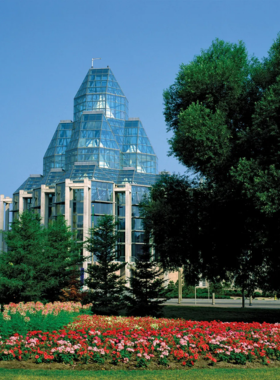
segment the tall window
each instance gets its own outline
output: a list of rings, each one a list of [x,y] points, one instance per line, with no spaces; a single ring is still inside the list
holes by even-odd
[[[83,221],[84,215],[83,217],[84,203],[84,190],[82,189],[74,189],[73,192],[73,211],[72,222],[73,230],[76,234],[77,241],[83,241]]]
[[[116,220],[118,223],[118,227],[119,237],[117,249],[118,253],[118,259],[121,261],[125,261],[125,209],[125,192],[116,192],[116,211],[115,209]]]
[[[140,215],[139,204],[144,198],[149,193],[150,189],[149,187],[139,186],[132,186],[132,261],[137,257],[143,252],[144,234],[143,220]]]

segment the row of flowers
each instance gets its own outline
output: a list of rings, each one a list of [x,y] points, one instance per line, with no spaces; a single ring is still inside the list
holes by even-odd
[[[74,313],[81,312],[81,310],[89,310],[92,304],[83,305],[79,302],[57,302],[44,304],[40,302],[29,302],[25,303],[21,302],[17,304],[13,303],[7,304],[9,305],[4,305],[4,309],[3,316],[4,320],[11,320],[12,315],[17,313],[23,316],[40,313],[44,315],[52,314],[57,316],[61,311],[65,311],[70,313]],[[26,321],[28,321],[30,317],[26,317]]]
[[[152,362],[162,365],[168,365],[175,362],[183,366],[193,366],[197,360],[204,359],[213,364],[219,361],[241,364],[254,361],[268,365],[271,361],[280,360],[280,324],[239,323],[203,322],[164,319],[124,317],[112,317],[81,315],[75,321],[63,330],[43,333],[39,331],[29,332],[26,337],[15,334],[8,339],[0,341],[0,360],[23,360],[34,359],[38,363],[47,362],[54,362],[73,363],[77,361],[85,363],[130,363],[139,367],[146,367]]]

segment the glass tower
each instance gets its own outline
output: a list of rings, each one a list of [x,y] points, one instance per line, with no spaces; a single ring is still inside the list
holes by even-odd
[[[43,175],[31,175],[15,192],[13,196],[13,217],[17,218],[20,213],[27,209],[40,214],[43,224],[47,224],[59,214],[64,215],[68,224],[75,233],[78,240],[85,240],[88,235],[89,228],[95,226],[101,216],[107,214],[114,215],[119,222],[120,238],[118,245],[119,261],[133,262],[135,257],[141,253],[143,245],[143,230],[141,217],[138,209],[141,199],[149,192],[149,188],[158,179],[157,164],[157,157],[155,153],[140,119],[136,118],[129,118],[128,101],[111,69],[108,67],[104,69],[89,69],[74,99],[73,120],[63,120],[59,122],[52,139],[43,158]],[[129,276],[129,266],[125,267],[125,276]],[[95,258],[91,257],[88,263],[93,263]]]

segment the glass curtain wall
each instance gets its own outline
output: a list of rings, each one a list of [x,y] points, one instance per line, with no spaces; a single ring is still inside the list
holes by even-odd
[[[143,250],[144,238],[144,233],[143,220],[140,215],[139,207],[139,203],[144,199],[144,197],[148,195],[150,189],[148,187],[138,186],[132,186],[132,261],[134,261],[138,256],[142,254]]]
[[[23,201],[23,210],[25,211],[29,210],[28,211],[31,209],[32,205],[32,198],[24,198]]]
[[[18,218],[19,214],[19,194],[13,194],[13,206],[12,210],[13,214],[13,221],[14,221]]]
[[[118,227],[117,227],[119,235],[118,244],[117,248],[118,256],[119,261],[125,261],[125,208],[125,192],[116,192],[115,197],[116,200],[115,205],[115,210],[116,220],[118,223]]]
[[[55,203],[55,207],[53,207],[52,212],[52,216],[53,218],[57,216],[58,215],[65,215],[65,185],[63,182],[62,184],[56,185],[56,189],[55,196],[52,200],[52,203]]]
[[[33,190],[31,205],[33,212],[39,214],[40,216],[41,212],[40,208],[41,206],[41,189],[37,189]]]
[[[47,195],[48,197],[48,211],[47,209],[48,215],[48,223],[51,223],[56,217],[56,211],[55,198],[55,194],[53,193],[51,193]]]
[[[111,215],[113,214],[113,184],[104,182],[92,181],[91,196],[91,219],[92,217],[91,223],[91,227],[94,227],[98,225],[98,222],[101,217],[106,214]]]
[[[84,189],[74,189],[73,192],[73,206],[72,211],[73,209],[72,218],[72,227],[75,234],[78,242],[82,242],[83,240],[83,223],[84,203]]]

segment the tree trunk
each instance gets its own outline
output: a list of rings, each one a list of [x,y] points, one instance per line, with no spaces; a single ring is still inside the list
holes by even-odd
[[[245,308],[245,292],[243,287],[242,292],[242,308]]]

